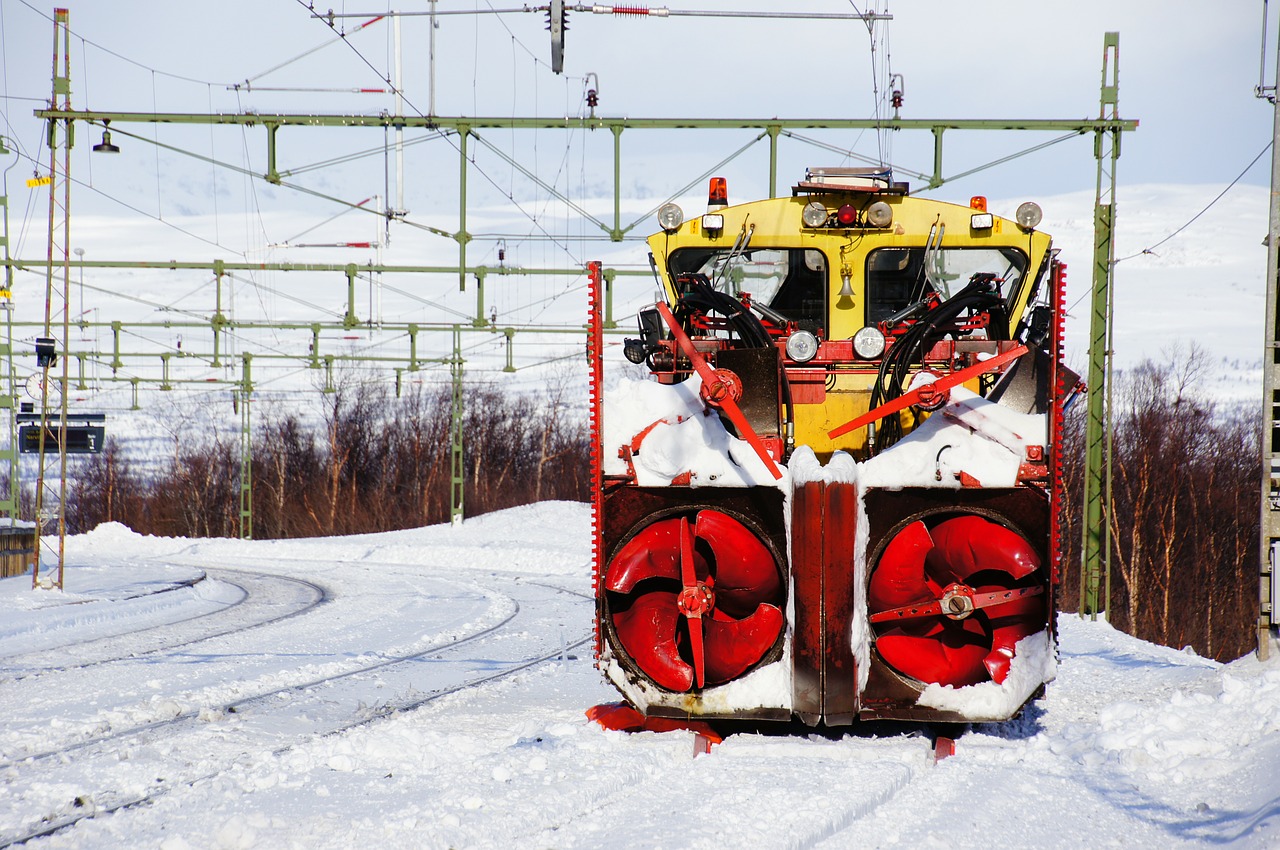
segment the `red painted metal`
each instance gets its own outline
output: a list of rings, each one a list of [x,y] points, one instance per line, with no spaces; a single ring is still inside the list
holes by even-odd
[[[947,737],[940,736],[935,739],[934,746],[934,764],[955,755],[956,749],[956,745],[954,740]]]
[[[613,623],[616,634],[623,647],[641,669],[661,687],[671,691],[685,692],[693,685],[694,669],[680,657],[677,641],[677,628],[680,617],[675,592],[652,591],[638,596],[629,608],[614,614]]]
[[[927,553],[934,545],[924,522],[918,521],[908,526],[896,535],[885,550],[873,575],[869,587],[869,607],[874,612],[898,608],[913,604],[929,604],[937,598],[925,579],[924,564]]]
[[[605,579],[605,589],[629,594],[641,580],[653,578],[666,578],[677,580],[681,578],[679,555],[680,519],[668,519],[653,523],[622,547],[610,562]],[[703,564],[703,573],[708,572]]]
[[[834,439],[913,405],[918,404],[926,387],[931,395],[951,388],[979,376],[990,372],[1016,359],[1029,351],[1025,345],[1019,345],[1011,349],[974,365],[957,371],[932,383],[907,392],[901,396],[874,409],[828,432],[828,437]]]
[[[752,615],[742,619],[732,619],[717,611],[702,619],[706,648],[706,680],[710,683],[724,683],[737,678],[758,662],[776,640],[784,625],[784,618],[780,608],[772,604],[761,602]]]
[[[1035,572],[1040,566],[1040,559],[1028,541],[1016,532],[978,516],[970,515],[953,518],[941,523],[932,529],[931,537],[935,546],[926,554],[925,565],[930,574],[941,581],[949,577],[963,582],[980,570],[998,570],[1012,576],[1015,580],[1024,578]]]
[[[716,380],[711,383],[703,383],[700,389],[700,395],[705,403],[717,409],[721,408],[726,397],[731,398],[735,403],[741,400],[743,393],[743,387],[741,379],[731,370],[724,368],[715,368],[714,373]]]
[[[738,521],[716,510],[701,510],[691,523],[687,514],[651,522],[619,549],[604,574],[604,589],[629,597],[620,601],[613,615],[614,631],[624,650],[646,674],[664,689],[681,692],[733,680],[759,661],[776,641],[784,625],[781,606],[784,594],[775,560],[761,540]]]
[[[694,564],[693,545],[687,518],[681,516],[679,530],[680,572],[683,589],[677,600],[677,608],[686,619],[697,686],[701,689],[705,684],[705,653],[703,637],[702,616],[704,612],[709,612],[714,604],[714,595],[706,586],[698,581]]]
[[[586,717],[606,730],[631,732],[653,732],[688,731],[695,733],[695,751],[709,752],[711,744],[720,744],[724,738],[706,722],[689,720],[680,720],[657,717],[647,717],[625,703],[608,703],[594,706],[586,710]]]
[[[967,599],[966,611],[998,609],[998,616],[1014,616],[1031,611],[1041,603],[1012,607],[1015,602],[1044,594],[1044,586],[1035,586],[986,592],[979,592],[968,586],[956,584],[945,589],[944,595],[959,596]],[[923,605],[911,605],[879,611],[869,617],[871,623],[876,623],[930,616],[948,616],[955,620],[961,617],[949,612],[941,599]]]
[[[671,330],[678,345],[700,376],[704,384],[713,384],[717,382],[715,373],[685,333],[665,303],[659,301],[656,306],[660,314]],[[782,473],[734,400],[727,395],[721,402],[722,408],[740,434],[759,456],[775,480],[781,479]]]
[[[929,374],[934,381],[920,384],[917,388],[918,396],[917,403],[920,408],[927,411],[934,411],[944,406],[950,399],[950,391],[947,387],[940,388],[937,382],[945,376],[933,369],[923,369],[918,375]]]
[[[975,617],[960,621],[942,619],[909,621],[894,624],[879,635],[876,641],[876,649],[890,666],[920,681],[957,687],[979,683],[989,678],[984,664],[992,642],[990,630]]]
[[[598,594],[603,568],[602,522],[603,482],[602,434],[603,420],[602,408],[603,388],[603,323],[600,294],[602,278],[602,265],[598,260],[588,263],[588,303],[589,307],[588,326],[589,410],[590,458],[592,484],[591,507],[591,541],[593,594]],[[598,662],[603,649],[598,618],[593,618],[594,654]]]
[[[1051,340],[1051,373],[1050,384],[1053,394],[1049,425],[1049,456],[1047,460],[1050,471],[1050,538],[1049,561],[1052,583],[1056,586],[1060,579],[1060,568],[1062,557],[1061,525],[1062,521],[1062,502],[1065,492],[1061,453],[1061,442],[1064,429],[1065,402],[1068,394],[1073,388],[1068,387],[1063,363],[1066,310],[1066,263],[1056,262],[1052,267],[1054,318]]]
[[[825,499],[824,484],[820,482],[807,482],[794,488],[791,503],[791,549],[794,629],[792,652],[793,710],[806,724],[815,725],[822,719],[822,677],[825,649],[822,599],[823,507]]]
[[[742,524],[720,512],[703,510],[699,513],[695,525],[695,536],[705,541],[716,555],[715,590],[718,609],[733,617],[744,617],[752,614],[760,601],[778,599],[782,593],[781,580],[772,556],[761,540]]]
[[[857,665],[851,640],[852,622],[854,616],[856,539],[858,500],[856,484],[848,483],[827,483],[825,487],[825,498],[823,520],[823,622],[825,646],[823,672],[823,715],[826,723],[852,723],[859,706]]]
[[[966,515],[945,520],[930,530],[923,521],[914,522],[898,533],[884,550],[869,583],[870,621],[877,634],[876,649],[893,668],[921,681],[958,686],[989,680],[1004,682],[1018,641],[1044,628],[1045,586],[1034,580],[1042,565],[1034,549],[1022,535],[980,516]]]
[[[815,726],[819,722],[851,723],[858,710],[857,667],[851,640],[852,620],[854,615],[857,506],[856,484],[808,482],[795,489],[792,501],[792,572],[795,630],[792,650],[793,709],[805,722]]]

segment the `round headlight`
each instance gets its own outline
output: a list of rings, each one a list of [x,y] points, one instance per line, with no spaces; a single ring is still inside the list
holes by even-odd
[[[868,207],[865,215],[865,219],[869,225],[879,228],[887,227],[892,223],[893,217],[893,212],[891,207],[887,202],[881,201],[877,201]]]
[[[823,204],[817,201],[809,201],[802,210],[802,218],[803,222],[806,227],[815,228],[823,226],[826,222],[828,218],[828,214],[827,210]]]
[[[1025,230],[1032,230],[1042,221],[1042,211],[1038,204],[1031,202],[1024,202],[1017,209],[1015,215],[1015,219],[1019,227]]]
[[[657,221],[664,231],[671,232],[677,230],[683,222],[683,211],[676,203],[666,203],[661,206],[657,213]]]
[[[877,359],[883,355],[886,345],[885,337],[876,326],[866,326],[859,330],[853,337],[853,346],[855,354],[860,358],[866,360]]]
[[[786,354],[792,361],[800,363],[807,362],[815,357],[818,351],[819,345],[816,335],[808,331],[797,330],[788,337],[786,344]]]

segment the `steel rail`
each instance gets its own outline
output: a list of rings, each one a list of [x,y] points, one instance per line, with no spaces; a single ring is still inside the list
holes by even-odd
[[[567,650],[580,648],[591,640],[588,636],[537,657],[521,660],[496,671],[436,690],[402,705],[303,739],[272,751],[273,757],[284,755],[304,743],[377,723],[391,716],[420,708],[444,697],[504,679],[530,668],[559,657]],[[170,793],[180,787],[190,787],[220,775],[225,770],[217,770],[200,776],[162,785],[147,794],[131,797],[64,818],[47,822],[35,830],[14,837],[0,836],[0,850],[22,845],[30,841],[62,832],[85,820],[145,805]]]
[[[320,584],[291,577],[243,571],[204,570],[206,577],[211,571],[215,579],[239,588],[245,593],[242,598],[222,608],[181,620],[130,632],[129,637],[159,633],[227,613],[235,608],[252,606],[255,597],[241,582],[246,575],[255,578],[287,582],[304,587],[312,592],[311,598],[299,607],[245,625],[209,632],[202,635],[141,650],[134,649],[122,655],[115,655],[75,664],[60,664],[49,667],[33,668],[22,674],[9,677],[6,681],[18,681],[60,672],[83,669],[122,660],[144,657],[229,635],[248,631],[297,617],[331,601],[328,591]],[[120,639],[120,634],[63,644],[55,648],[10,656],[4,659],[5,666],[11,667],[24,659],[63,654],[72,647],[101,644]],[[191,585],[184,583],[160,592],[167,592]]]

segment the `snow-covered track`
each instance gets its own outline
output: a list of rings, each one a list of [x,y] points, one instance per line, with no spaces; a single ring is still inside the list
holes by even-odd
[[[14,680],[94,666],[129,658],[138,658],[169,651],[290,619],[306,613],[329,600],[329,592],[322,585],[302,579],[257,572],[206,569],[197,580],[173,586],[166,592],[194,585],[208,577],[239,589],[240,598],[226,607],[179,621],[116,635],[64,643],[54,648],[6,657],[0,664],[0,680]]]
[[[74,754],[78,759],[83,751],[92,748],[103,748],[138,736],[153,735],[171,727],[188,726],[217,715],[235,715],[267,705],[272,701],[308,692],[349,679],[354,680],[398,666],[430,659],[466,647],[471,643],[499,631],[520,614],[520,604],[510,599],[511,611],[495,624],[459,638],[445,639],[417,652],[398,656],[382,658],[333,675],[319,677],[254,694],[240,699],[211,706],[196,707],[168,718],[95,735],[57,748],[15,756],[0,762],[0,770],[19,764],[32,764],[53,760],[64,760]]]
[[[521,584],[524,605],[511,597],[502,617],[467,634],[434,643],[419,651],[379,659],[350,670],[266,691],[218,705],[189,710],[169,719],[113,731],[62,747],[14,759],[0,766],[9,789],[75,787],[70,775],[85,772],[87,762],[95,779],[95,791],[35,807],[23,804],[20,831],[0,834],[0,849],[67,829],[86,818],[140,806],[176,790],[208,780],[235,766],[247,752],[269,750],[278,756],[324,736],[336,734],[427,705],[435,700],[508,677],[534,666],[561,658],[590,641],[586,636],[566,642],[558,631],[546,628],[540,612],[549,598],[567,594],[585,600],[585,595],[549,585]],[[167,769],[161,778],[143,764],[153,752],[194,754],[182,770]],[[31,812],[46,812],[37,822],[24,817]],[[15,810],[4,819],[14,826]]]

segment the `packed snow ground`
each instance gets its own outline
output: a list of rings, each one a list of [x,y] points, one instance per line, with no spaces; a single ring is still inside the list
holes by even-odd
[[[67,591],[31,590],[29,576],[0,581],[0,847],[44,827],[80,822],[24,846],[57,848],[576,847],[1073,847],[1280,846],[1280,657],[1261,664],[1252,655],[1227,665],[1129,638],[1102,623],[1062,616],[1059,675],[1044,699],[1011,724],[972,727],[959,738],[957,755],[935,765],[925,731],[908,725],[866,726],[840,734],[739,732],[695,759],[692,734],[603,732],[584,718],[586,707],[617,698],[592,665],[588,509],[580,504],[546,503],[470,519],[462,525],[337,539],[253,541],[148,538],[113,524],[68,541]]]

